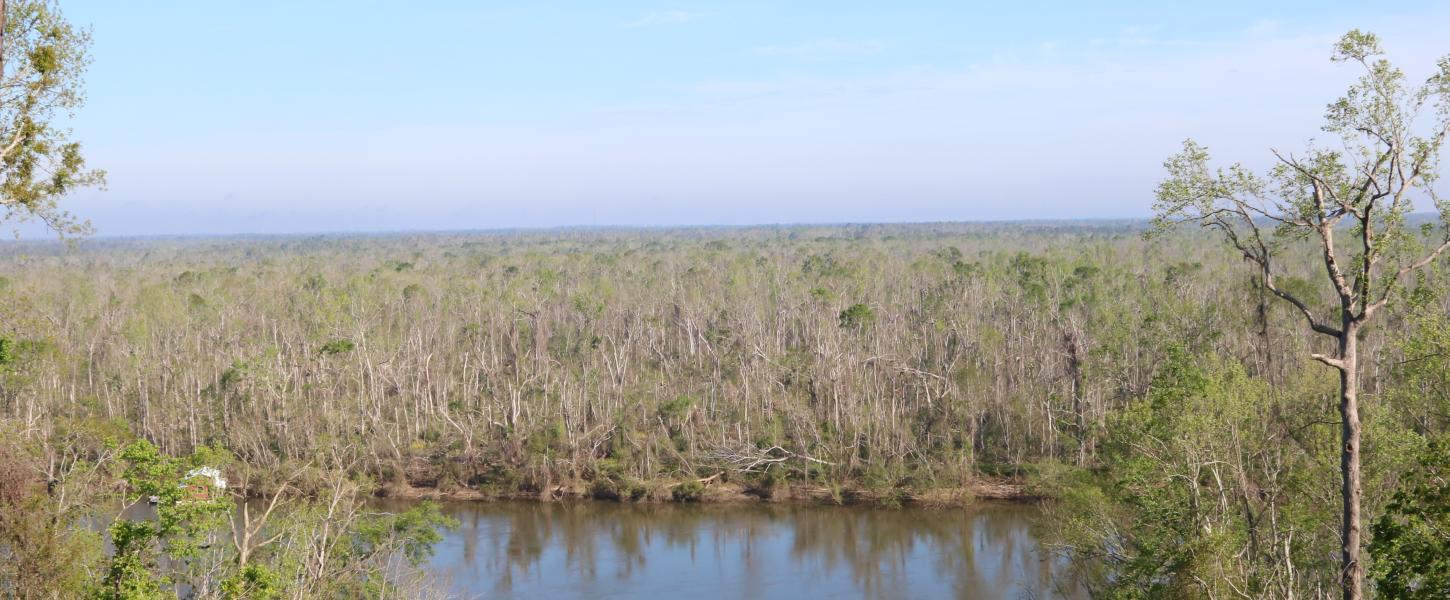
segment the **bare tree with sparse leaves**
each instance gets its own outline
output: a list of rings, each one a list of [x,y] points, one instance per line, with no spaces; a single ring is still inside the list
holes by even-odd
[[[1273,151],[1278,163],[1264,177],[1237,163],[1225,169],[1212,169],[1207,149],[1190,140],[1165,165],[1170,175],[1158,187],[1157,222],[1161,229],[1191,223],[1219,231],[1255,268],[1263,288],[1295,307],[1313,331],[1335,340],[1333,352],[1311,356],[1338,371],[1340,380],[1342,508],[1340,582],[1344,599],[1362,599],[1365,562],[1361,550],[1361,430],[1358,398],[1361,357],[1357,342],[1373,316],[1393,300],[1407,277],[1430,264],[1450,246],[1450,205],[1435,193],[1439,154],[1450,128],[1450,56],[1440,59],[1435,73],[1419,86],[1407,84],[1405,74],[1383,58],[1377,37],[1354,29],[1335,45],[1333,60],[1358,65],[1364,72],[1342,97],[1328,106],[1324,131],[1339,137],[1334,148],[1312,144],[1299,155]],[[1276,279],[1283,256],[1304,252],[1320,254],[1331,296],[1325,304],[1315,290]],[[1436,208],[1440,220],[1411,228],[1406,220],[1415,208]]]

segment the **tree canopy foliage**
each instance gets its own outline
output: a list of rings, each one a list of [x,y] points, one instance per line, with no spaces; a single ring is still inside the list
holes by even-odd
[[[90,34],[66,21],[55,0],[6,0],[0,3],[4,35],[0,35],[0,222],[39,220],[49,229],[63,236],[88,233],[89,225],[60,208],[58,201],[75,189],[104,184],[104,172],[88,167],[79,142],[72,140],[64,121],[81,106],[85,98],[82,78],[89,63]]]

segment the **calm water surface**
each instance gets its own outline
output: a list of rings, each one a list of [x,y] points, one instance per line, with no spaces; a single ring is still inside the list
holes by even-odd
[[[1051,574],[1062,565],[1043,559],[1031,528],[1037,509],[1023,506],[989,505],[963,509],[874,509],[839,507],[754,505],[628,505],[600,502],[570,503],[459,503],[443,503],[443,512],[460,521],[460,528],[447,533],[427,568],[466,598],[859,598],[948,598],[1001,599],[1062,597]]]

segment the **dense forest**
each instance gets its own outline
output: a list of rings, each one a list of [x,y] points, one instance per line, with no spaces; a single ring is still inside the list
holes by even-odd
[[[1106,598],[1450,598],[1450,202],[1437,194],[1440,152],[1450,134],[1450,56],[1416,84],[1384,58],[1376,36],[1353,29],[1331,51],[1358,79],[1325,108],[1321,142],[1273,152],[1269,170],[1217,163],[1192,139],[1165,162],[1152,221],[1124,221],[619,229],[214,238],[86,239],[92,228],[61,205],[73,191],[105,184],[67,127],[82,102],[91,33],[69,24],[53,0],[0,0],[0,200],[0,224],[31,222],[65,240],[0,244],[0,598],[164,599],[387,598],[441,596],[420,568],[452,522],[430,501],[391,512],[376,497],[598,499],[623,502],[788,501],[953,507],[988,498],[1042,502],[1042,533],[1075,588]]]
[[[1190,229],[1147,238],[1145,223],[1081,222],[1056,224],[904,225],[209,239],[92,240],[70,250],[59,244],[11,244],[0,259],[0,310],[5,313],[0,405],[14,453],[29,453],[46,480],[61,486],[95,460],[134,465],[133,439],[147,440],[148,460],[203,455],[227,465],[253,497],[328,494],[329,473],[372,483],[381,493],[687,500],[749,496],[843,502],[960,502],[977,492],[1052,497],[1058,543],[1102,586],[1239,585],[1282,598],[1334,589],[1336,461],[1335,374],[1309,357],[1322,347],[1289,304],[1272,300],[1230,246]],[[1393,495],[1435,482],[1434,447],[1450,417],[1450,285],[1435,265],[1398,292],[1405,299],[1362,335],[1364,352],[1367,514],[1415,508]],[[1315,286],[1312,251],[1279,278],[1320,307],[1333,303],[1331,292]]]
[[[8,325],[5,413],[41,436],[67,420],[116,419],[170,454],[219,443],[249,464],[273,466],[335,452],[385,482],[551,493],[581,492],[601,474],[624,482],[711,475],[720,470],[791,474],[801,481],[932,486],[982,473],[1010,473],[1041,459],[1091,465],[1111,413],[1144,393],[1174,349],[1236,360],[1255,376],[1287,386],[1306,376],[1310,342],[1280,306],[1260,302],[1236,259],[1217,243],[1189,235],[1147,242],[1131,226],[1087,224],[1061,227],[879,226],[841,228],[161,242],[96,242],[65,254],[17,251],[6,257],[6,312],[27,317]],[[1366,341],[1374,349],[1389,343],[1378,334]]]

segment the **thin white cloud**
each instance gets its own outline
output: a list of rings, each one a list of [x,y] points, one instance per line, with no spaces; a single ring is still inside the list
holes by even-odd
[[[759,46],[751,49],[752,53],[764,56],[780,57],[798,60],[829,60],[856,56],[876,54],[885,49],[886,43],[875,40],[857,40],[823,39],[794,44]]]
[[[1217,42],[1134,37],[1111,40],[1095,39],[1083,42],[1052,40],[960,67],[948,68],[909,66],[837,77],[788,76],[775,78],[704,80],[683,88],[699,96],[728,100],[757,99],[780,102],[835,100],[848,105],[882,98],[910,96],[914,107],[928,97],[942,100],[944,105],[963,110],[962,103],[1002,97],[1029,101],[1015,106],[1021,110],[1071,97],[1075,105],[1113,106],[1125,102],[1137,107],[1172,107],[1209,98],[1239,97],[1246,94],[1267,96],[1260,104],[1273,104],[1276,98],[1297,98],[1292,89],[1335,90],[1344,74],[1322,56],[1337,36],[1323,32],[1313,35],[1249,36]],[[1265,88],[1283,92],[1277,95],[1264,93]],[[1156,52],[1144,53],[1142,47],[1153,47]],[[771,51],[784,54],[783,47]]]
[[[625,23],[624,26],[629,28],[667,25],[677,25],[699,20],[711,16],[713,13],[687,11],[683,10],[668,10],[648,13],[638,19]]]
[[[1282,30],[1282,26],[1279,21],[1268,19],[1261,19],[1250,25],[1245,31],[1246,36],[1251,37],[1267,37],[1277,34]]]

